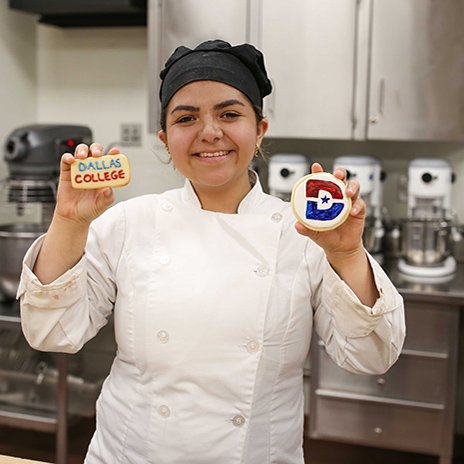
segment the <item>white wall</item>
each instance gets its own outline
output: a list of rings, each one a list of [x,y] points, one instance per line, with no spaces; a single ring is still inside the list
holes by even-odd
[[[0,1],[0,132],[0,179],[7,177],[7,166],[3,159],[3,144],[5,139],[11,131],[19,126],[35,122],[37,115],[37,59],[36,34],[37,28],[35,18],[31,16],[9,10],[6,1]]]
[[[116,191],[117,201],[145,193],[158,192],[184,184],[181,176],[161,161],[168,158],[163,146],[154,135],[147,134],[148,96],[147,67],[147,29],[142,27],[130,28],[91,28],[63,29],[39,24],[38,29],[38,120],[43,123],[65,123],[86,125],[91,128],[94,140],[103,144],[105,150],[120,139],[120,123],[140,123],[143,127],[143,145],[139,147],[120,147],[121,151],[130,158],[132,178],[129,185]]]

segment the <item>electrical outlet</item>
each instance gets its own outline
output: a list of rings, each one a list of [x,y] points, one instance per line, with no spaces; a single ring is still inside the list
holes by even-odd
[[[142,124],[132,123],[134,124],[121,124],[120,129],[120,141],[126,144],[136,146],[142,146]]]

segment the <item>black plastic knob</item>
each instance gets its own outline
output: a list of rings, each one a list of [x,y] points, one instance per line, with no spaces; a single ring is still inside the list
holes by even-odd
[[[429,183],[433,180],[433,176],[429,173],[424,173],[422,176],[422,178],[423,182],[428,183]]]
[[[27,132],[22,132],[18,134],[9,137],[5,143],[4,148],[4,158],[6,162],[13,161],[18,161],[25,157],[28,153],[29,146],[27,138]]]
[[[287,168],[283,168],[280,172],[281,176],[285,178],[289,176],[291,173]]]

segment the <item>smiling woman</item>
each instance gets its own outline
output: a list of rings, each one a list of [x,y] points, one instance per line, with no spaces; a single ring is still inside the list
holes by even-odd
[[[166,130],[160,131],[159,136],[169,150],[174,164],[183,175],[190,180],[204,210],[236,214],[239,203],[251,189],[248,172],[248,167],[257,148],[261,143],[268,126],[267,120],[263,119],[257,123],[254,111],[250,101],[236,88],[224,83],[208,80],[202,80],[186,84],[174,94],[167,107]]]
[[[192,50],[182,46],[175,50],[163,69],[160,96],[164,117],[159,135],[180,172],[187,178],[183,188],[124,201],[107,211],[114,198],[109,188],[99,190],[73,189],[70,184],[70,165],[76,160],[102,156],[102,145],[78,146],[75,153],[63,155],[56,211],[48,233],[34,244],[26,255],[19,289],[24,333],[32,346],[40,350],[76,352],[95,335],[114,311],[117,354],[97,404],[97,427],[88,451],[86,464],[142,463],[188,464],[303,464],[303,367],[310,346],[313,327],[325,343],[326,351],[341,368],[357,374],[383,373],[395,362],[401,350],[405,331],[402,299],[377,263],[364,251],[361,240],[366,206],[358,197],[359,185],[351,181],[345,191],[353,206],[346,220],[333,231],[316,232],[295,221],[290,204],[263,193],[257,174],[248,167],[269,126],[262,114],[263,98],[271,92],[262,54],[250,44],[235,46],[213,39]],[[344,181],[346,172],[339,169],[334,172],[338,182]],[[319,173],[323,168],[317,162],[311,170]],[[115,148],[109,155],[120,155]]]

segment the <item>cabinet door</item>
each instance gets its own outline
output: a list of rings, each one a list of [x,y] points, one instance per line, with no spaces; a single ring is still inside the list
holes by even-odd
[[[150,132],[158,132],[159,114],[160,108],[158,95],[160,83],[159,74],[168,58],[175,48],[181,45],[193,48],[205,40],[223,39],[234,45],[246,42],[248,37],[248,4],[246,0],[149,0],[149,9],[149,125]]]
[[[464,2],[459,0],[374,0],[372,23],[372,38],[367,139],[402,140],[444,140],[453,141],[464,140],[464,30],[462,22],[464,15]]]
[[[350,139],[352,135],[352,117],[357,4],[356,0],[261,0],[259,17],[260,39],[258,44],[264,53],[269,75],[273,83],[273,93],[265,100],[265,114],[271,123],[268,135],[278,137]]]

